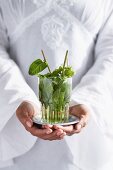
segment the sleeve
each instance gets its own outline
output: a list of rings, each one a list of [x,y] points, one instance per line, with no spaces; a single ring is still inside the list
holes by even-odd
[[[15,112],[20,103],[26,100],[35,103],[40,108],[40,104],[35,94],[31,88],[29,87],[21,73],[21,72],[18,67],[14,61],[10,59],[10,57],[8,53],[8,44],[7,31],[5,28],[5,26],[1,10],[0,8],[0,161],[4,160],[8,160],[22,154],[30,149],[33,145],[36,140],[34,136],[33,138],[30,134],[27,133],[19,122],[16,117]]]
[[[101,30],[98,35],[97,41],[95,45],[94,56],[94,64],[82,78],[80,82],[74,89],[72,94],[71,101],[70,105],[73,105],[79,103],[87,105],[90,109],[92,114],[91,114],[96,122],[97,125],[104,135],[113,139],[113,130],[112,132],[113,126],[113,76],[113,12],[112,12],[107,21]]]

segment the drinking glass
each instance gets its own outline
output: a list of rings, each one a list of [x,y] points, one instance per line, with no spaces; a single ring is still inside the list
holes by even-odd
[[[69,105],[72,88],[72,78],[66,78],[56,77],[50,78],[44,77],[40,77],[39,80],[39,99],[41,103],[41,111],[40,116],[42,120],[43,123],[53,124],[62,123],[68,122],[69,116]]]

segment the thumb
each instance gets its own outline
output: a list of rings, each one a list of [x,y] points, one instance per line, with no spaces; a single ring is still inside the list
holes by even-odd
[[[25,123],[25,127],[26,126],[30,128],[33,126],[33,121],[29,118],[30,119],[26,119]]]
[[[76,106],[73,106],[69,108],[69,112],[71,115],[75,115],[79,117],[79,114],[80,110],[79,105],[74,105]]]
[[[33,125],[32,117],[33,117],[35,110],[34,112],[34,108],[33,105],[27,102],[23,102],[18,108],[16,112],[16,114],[20,122],[26,127],[27,126],[28,127],[32,127]]]
[[[25,128],[26,126],[30,128],[33,126],[33,122],[31,118],[30,114],[29,114],[26,112],[27,113],[23,112],[17,112],[17,114],[16,114],[19,120],[24,126]]]

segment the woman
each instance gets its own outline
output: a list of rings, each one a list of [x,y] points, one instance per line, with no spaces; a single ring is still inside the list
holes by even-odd
[[[89,0],[38,0],[0,0],[0,168],[6,170],[23,170],[27,169],[54,170],[112,170],[113,146],[113,136],[112,129],[113,125],[112,121],[113,115],[113,81],[112,77],[113,73],[113,12],[113,4],[112,0],[96,0],[92,2]],[[31,116],[40,111],[40,105],[37,96],[37,80],[32,78],[28,74],[28,69],[31,62],[37,58],[41,58],[40,51],[42,48],[48,57],[47,58],[52,70],[63,63],[65,51],[69,50],[69,64],[76,70],[77,74],[73,79],[73,91],[70,104],[70,113],[80,117],[80,122],[74,126],[60,127],[56,126],[55,132],[50,125],[40,130],[35,128],[32,123]],[[88,121],[88,125],[84,128]],[[90,114],[89,121],[87,120]]]

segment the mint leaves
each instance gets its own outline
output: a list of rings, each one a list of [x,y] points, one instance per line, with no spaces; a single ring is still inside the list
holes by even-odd
[[[39,59],[35,60],[30,66],[29,71],[29,75],[35,75],[39,77],[41,76],[44,77],[51,78],[55,77],[68,78],[72,77],[74,75],[74,71],[73,71],[72,67],[66,66],[66,62],[68,62],[68,57],[67,59],[68,53],[68,51],[66,51],[66,53],[64,61],[63,66],[61,66],[53,71],[52,73],[51,70],[48,64],[45,56],[43,50],[42,52],[43,58],[44,58],[43,60]],[[47,67],[49,72],[46,74],[44,75],[38,73],[40,73],[45,69],[46,69]]]
[[[75,73],[71,66],[68,66],[68,51],[66,51],[66,52],[63,65],[59,66],[59,67],[52,71],[51,70],[49,66],[45,55],[43,51],[40,52],[42,52],[43,60],[39,59],[36,60],[30,65],[29,72],[30,75],[37,75],[35,76],[39,77],[39,100],[41,101],[42,105],[42,119],[46,120],[44,121],[50,123],[55,123],[62,122],[67,120],[69,115],[69,110],[68,105],[70,101],[70,98],[72,86],[70,79]],[[45,74],[41,74],[42,71],[46,69],[48,69],[48,72]]]
[[[39,73],[45,69],[46,67],[47,69],[47,65],[48,65],[46,61],[42,61],[41,59],[38,59],[36,60],[30,65],[29,72],[30,75],[38,75],[38,73]]]

